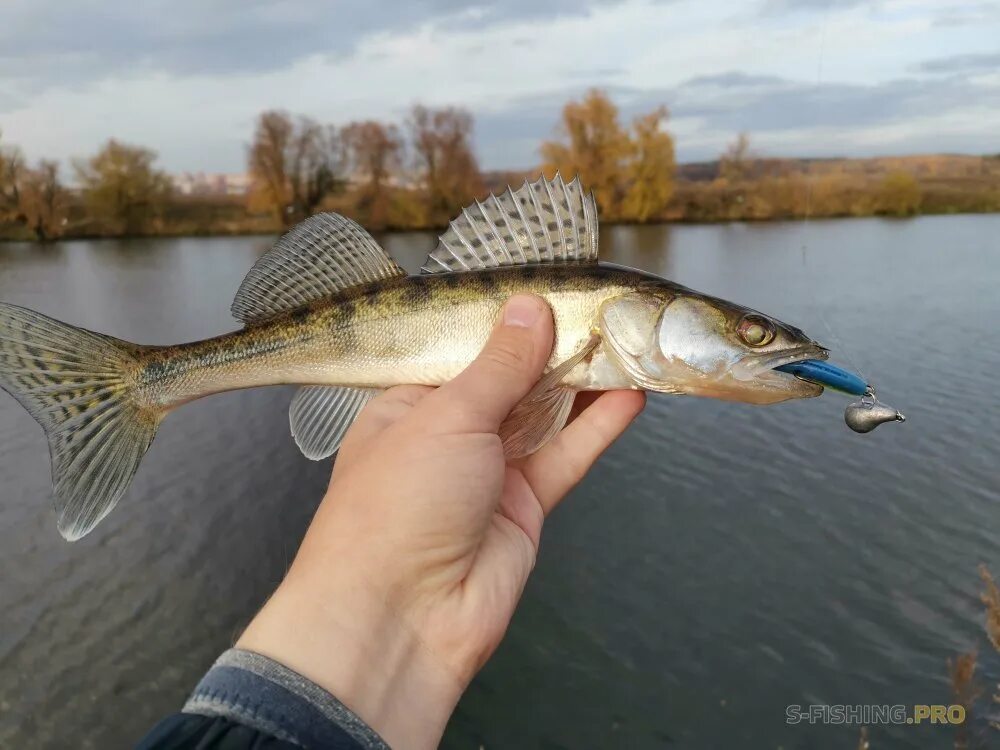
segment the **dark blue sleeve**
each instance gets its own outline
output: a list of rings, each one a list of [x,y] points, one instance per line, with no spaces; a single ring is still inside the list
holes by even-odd
[[[284,741],[223,717],[210,717],[194,714],[178,713],[163,719],[139,744],[135,750],[300,750],[300,746]],[[336,750],[355,750],[361,746],[353,742],[348,745],[344,745]]]
[[[282,750],[293,748],[322,748],[326,750],[390,750],[385,742],[356,715],[335,697],[309,680],[279,663],[253,652],[233,649],[223,654],[199,683],[180,713],[163,720],[138,745],[139,750]]]

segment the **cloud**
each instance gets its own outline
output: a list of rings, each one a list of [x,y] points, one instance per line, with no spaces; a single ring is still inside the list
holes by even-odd
[[[983,113],[1000,113],[1000,83],[973,82],[957,78],[907,78],[866,85],[831,82],[812,83],[774,76],[760,76],[735,71],[691,78],[675,87],[651,91],[619,86],[606,89],[619,106],[623,122],[665,103],[671,111],[671,129],[677,138],[679,157],[683,160],[714,158],[737,133],[747,131],[757,143],[767,144],[767,152],[776,155],[824,155],[848,153],[969,150],[989,153],[1000,148],[1000,142],[981,117]],[[504,110],[484,113],[476,119],[484,162],[529,165],[538,161],[537,146],[541,139],[553,137],[563,102],[582,95],[583,89],[575,88],[514,100]]]
[[[761,7],[761,15],[768,16],[777,16],[799,11],[811,12],[816,11],[841,10],[858,6],[866,5],[874,7],[879,4],[879,0],[765,0]]]
[[[945,28],[950,27],[966,27],[971,26],[982,27],[997,23],[1000,19],[1000,6],[993,0],[987,2],[960,3],[951,6],[938,9],[933,17],[934,26]]]
[[[995,72],[1000,70],[1000,52],[995,53],[971,54],[960,54],[926,60],[917,66],[917,70],[928,73],[942,73],[946,74],[988,72]]]
[[[743,72],[731,71],[712,75],[697,76],[688,80],[684,85],[690,88],[697,88],[703,86],[737,89],[755,86],[771,86],[781,84],[783,80],[777,76],[748,74]]]
[[[977,83],[955,78],[943,79],[906,78],[868,85],[837,83],[808,83],[785,79],[777,79],[764,84],[754,81],[741,86],[726,85],[714,87],[696,79],[685,83],[674,92],[674,112],[679,116],[700,118],[711,127],[759,131],[822,127],[857,127],[913,118],[966,107],[972,102],[980,106],[1000,106],[1000,86]]]
[[[168,170],[243,170],[246,147],[258,112],[277,107],[336,124],[369,117],[401,123],[411,103],[466,106],[476,114],[479,152],[488,169],[537,164],[539,141],[553,134],[562,104],[596,85],[610,90],[626,121],[663,103],[669,106],[680,159],[712,158],[741,130],[747,130],[766,153],[870,153],[880,148],[997,151],[999,78],[986,67],[996,46],[1000,22],[941,27],[942,14],[990,13],[981,0],[848,0],[816,13],[822,0],[755,0],[738,13],[727,0],[315,0],[11,0],[0,0],[0,121],[6,141],[20,144],[29,155],[65,159],[91,152],[109,136],[153,147]],[[761,17],[760,7],[786,8],[780,15]]]
[[[428,23],[460,33],[513,21],[543,20],[570,15],[584,15],[594,8],[615,4],[621,0],[482,0],[471,4],[465,0],[397,0],[393,2],[366,0],[285,0],[277,2],[265,0],[145,0],[141,2],[118,0],[96,3],[89,0],[5,0],[0,9],[0,68],[5,76],[33,86],[70,86],[111,76],[121,77],[160,73],[182,76],[276,71],[315,54],[337,58],[352,53],[361,41],[374,35],[406,31]]]

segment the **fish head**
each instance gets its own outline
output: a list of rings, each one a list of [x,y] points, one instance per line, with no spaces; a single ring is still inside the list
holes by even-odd
[[[602,308],[601,329],[613,359],[640,387],[650,390],[761,404],[820,395],[824,388],[773,369],[782,365],[806,359],[826,359],[829,352],[799,329],[754,310],[663,281],[608,301]]]

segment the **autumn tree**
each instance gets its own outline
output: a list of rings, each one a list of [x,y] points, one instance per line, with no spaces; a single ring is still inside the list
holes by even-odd
[[[0,220],[22,224],[32,231],[40,241],[60,235],[66,212],[67,193],[60,183],[58,175],[59,167],[57,162],[43,160],[33,169],[27,167],[23,155],[18,148],[0,146]]]
[[[922,194],[921,188],[916,178],[908,172],[902,171],[894,171],[886,175],[882,181],[879,190],[877,203],[879,212],[896,216],[906,216],[918,213],[921,204]]]
[[[632,149],[628,134],[619,123],[617,108],[603,91],[595,89],[588,92],[581,101],[571,101],[564,106],[558,131],[560,139],[542,143],[543,171],[550,176],[558,171],[568,180],[578,175],[585,186],[593,191],[603,216],[614,219],[621,215],[622,200],[625,194],[628,159]]]
[[[446,224],[454,215],[478,196],[483,190],[482,178],[472,146],[473,118],[469,112],[456,108],[431,109],[417,104],[411,111],[407,124],[416,163],[416,171],[424,192],[425,212],[425,223],[434,226]]]
[[[153,150],[126,144],[111,138],[99,152],[89,159],[75,161],[74,167],[85,204],[91,216],[104,222],[112,232],[126,234],[144,231],[160,211],[165,200],[171,192],[171,183],[167,174],[153,167],[158,155]]]
[[[0,220],[15,221],[20,218],[21,200],[21,194],[25,172],[24,156],[17,147],[4,146],[0,141]]]
[[[250,208],[272,212],[277,220],[286,224],[286,213],[291,201],[288,167],[286,163],[294,128],[292,120],[285,112],[269,111],[260,114],[253,139],[248,152],[248,169],[251,179],[249,198]]]
[[[747,133],[741,132],[733,142],[727,147],[720,160],[719,166],[720,176],[730,182],[740,182],[748,179],[751,175],[754,157],[750,149],[750,141]]]
[[[287,112],[269,111],[260,115],[252,143],[248,153],[248,168],[251,178],[251,206],[270,211],[285,227],[314,214],[325,198],[343,185],[344,152],[340,138],[334,127],[322,125],[308,118],[300,117],[296,122]]]
[[[659,217],[666,208],[674,192],[674,179],[675,163],[673,138],[662,128],[668,116],[667,108],[661,106],[649,114],[636,118],[632,126],[633,134],[630,162],[628,168],[628,185],[623,204],[624,217],[640,222]]]
[[[360,184],[357,206],[362,223],[373,228],[384,228],[389,222],[389,183],[392,173],[400,168],[401,163],[402,143],[398,129],[394,126],[371,120],[351,123],[342,129],[342,137],[346,150],[351,178]]]
[[[25,224],[35,235],[38,240],[42,241],[59,236],[62,232],[67,213],[68,195],[59,178],[59,165],[56,161],[41,160],[36,167],[26,172],[21,193],[21,215]]]

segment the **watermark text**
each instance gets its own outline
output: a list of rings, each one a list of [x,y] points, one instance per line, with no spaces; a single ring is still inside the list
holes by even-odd
[[[803,723],[814,724],[876,725],[883,724],[935,724],[958,725],[964,723],[966,716],[965,706],[955,704],[906,705],[866,704],[847,705],[831,704],[814,704],[803,706],[798,704],[786,706],[786,723],[792,725]]]

